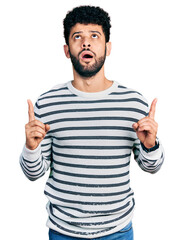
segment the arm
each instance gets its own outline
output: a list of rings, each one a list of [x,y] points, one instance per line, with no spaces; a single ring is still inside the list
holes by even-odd
[[[158,139],[156,141],[156,145],[152,148],[148,149],[141,143],[139,139],[137,139],[134,144],[133,148],[134,158],[142,170],[143,170],[150,173],[156,173],[161,167],[163,163],[164,159],[164,150],[162,146],[162,145]]]
[[[138,122],[133,124],[133,127],[136,132],[138,138],[134,143],[133,147],[134,157],[139,166],[145,171],[152,173],[156,173],[160,168],[163,163],[164,159],[164,151],[162,146],[157,137],[156,138],[157,134],[158,125],[155,121],[154,118],[155,114],[155,110],[157,99],[154,99],[151,105],[151,107],[148,116],[147,116],[140,120]]]
[[[29,109],[29,120],[28,125],[27,123],[25,127],[26,135],[26,143],[23,149],[22,153],[20,157],[20,164],[22,169],[24,173],[27,177],[28,179],[33,181],[39,178],[44,175],[47,170],[49,169],[51,162],[51,153],[52,139],[49,135],[48,132],[50,128],[49,125],[42,123],[41,120],[38,107],[36,105],[35,108],[35,114],[34,115],[34,109],[32,104],[30,100],[28,101]],[[36,119],[35,116],[36,113]]]

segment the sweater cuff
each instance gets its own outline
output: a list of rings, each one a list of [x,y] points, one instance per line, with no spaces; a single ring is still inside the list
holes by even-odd
[[[159,143],[157,140],[155,143],[155,146],[151,148],[146,148],[142,142],[141,143],[142,148],[144,151],[148,153],[154,151],[159,148]]]
[[[37,148],[33,150],[28,149],[26,146],[27,145],[24,145],[22,153],[23,158],[30,161],[35,161],[40,157],[41,153],[41,144],[39,144]]]
[[[161,157],[162,153],[161,147],[159,142],[157,138],[156,143],[157,144],[153,147],[149,149],[147,148],[141,143],[140,147],[140,151],[143,156],[147,159],[151,160],[155,160],[155,161],[159,159]]]

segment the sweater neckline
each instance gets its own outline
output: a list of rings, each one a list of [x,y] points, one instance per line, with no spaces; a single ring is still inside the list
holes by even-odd
[[[104,97],[108,95],[114,91],[115,91],[118,85],[118,82],[117,81],[113,81],[112,85],[108,88],[104,90],[97,92],[87,92],[81,91],[76,88],[72,85],[72,82],[73,80],[67,82],[67,86],[70,91],[76,95],[86,98],[100,98]]]

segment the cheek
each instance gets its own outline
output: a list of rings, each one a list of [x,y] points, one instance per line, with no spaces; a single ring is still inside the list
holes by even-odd
[[[69,48],[72,55],[77,56],[78,56],[78,54],[77,47],[73,45],[71,45],[73,46]]]
[[[71,41],[73,42],[69,42],[69,48],[72,53],[75,52],[77,52],[80,47],[80,42],[78,41]]]
[[[102,45],[97,48],[96,51],[98,56],[104,56],[105,52],[105,47],[103,43]]]

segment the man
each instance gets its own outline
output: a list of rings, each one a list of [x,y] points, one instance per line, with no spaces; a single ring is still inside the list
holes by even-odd
[[[109,41],[110,31],[110,19],[107,13],[100,7],[82,6],[74,9],[65,16],[64,23],[64,34],[66,42],[64,51],[67,58],[71,58],[73,69],[74,80],[56,86],[51,90],[41,95],[36,102],[34,110],[32,103],[28,99],[29,111],[29,121],[26,125],[26,143],[20,158],[20,164],[27,177],[31,180],[35,180],[43,175],[50,168],[50,174],[45,187],[45,194],[49,200],[47,206],[48,215],[49,239],[81,239],[85,238],[92,239],[100,237],[104,239],[133,239],[132,218],[135,203],[133,191],[130,187],[129,170],[131,151],[133,150],[135,159],[140,167],[145,171],[152,173],[158,172],[163,162],[164,155],[162,146],[157,137],[157,124],[154,119],[156,99],[152,102],[150,110],[144,97],[136,91],[126,88],[117,82],[108,80],[104,73],[104,64],[106,56],[110,55],[112,45]]]

